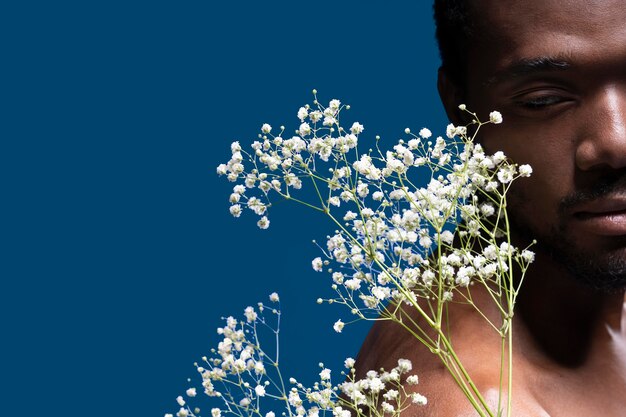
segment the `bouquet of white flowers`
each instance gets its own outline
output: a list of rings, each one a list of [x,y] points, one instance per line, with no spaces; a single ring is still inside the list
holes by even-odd
[[[216,170],[236,184],[229,198],[231,215],[238,217],[247,210],[259,216],[258,227],[268,229],[272,198],[278,197],[304,205],[330,218],[335,230],[311,264],[316,271],[330,273],[335,297],[317,301],[344,304],[354,320],[394,320],[442,362],[480,416],[501,415],[506,397],[506,416],[511,416],[512,320],[516,299],[525,271],[535,256],[528,248],[518,249],[511,244],[505,197],[512,182],[533,172],[528,165],[517,166],[500,152],[488,156],[475,140],[482,125],[502,123],[502,116],[494,110],[485,123],[461,105],[472,121],[468,126],[447,126],[446,137],[433,138],[430,130],[424,128],[414,135],[409,128],[391,150],[381,151],[377,136],[375,149],[359,151],[359,138],[365,127],[355,121],[348,130],[340,124],[340,115],[350,108],[334,98],[326,107],[318,101],[315,89],[313,104],[301,107],[297,114],[301,124],[290,138],[282,126],[277,134],[269,124],[262,125],[260,137],[247,148],[235,141],[231,146],[232,158]],[[262,398],[273,398],[281,404],[283,415],[316,416],[327,411],[337,416],[399,414],[409,406],[426,405],[426,399],[411,387],[419,382],[409,361],[400,358],[396,369],[369,371],[364,379],[355,379],[354,359],[347,359],[342,383],[332,385],[329,371],[321,363],[320,381],[308,389],[292,378],[288,389],[278,366],[278,328],[280,320],[279,297],[274,293],[269,298],[276,306],[247,307],[244,321],[229,317],[225,326],[217,331],[225,337],[211,358],[205,357],[197,368],[202,377],[205,394],[222,399],[222,408],[212,408],[213,417],[229,412],[239,416],[275,416],[275,410],[261,403]],[[492,411],[458,357],[446,327],[446,311],[450,303],[465,303],[480,311],[471,294],[476,285],[486,292],[501,314],[498,322],[483,315],[488,325],[501,336],[501,384],[497,409]],[[275,354],[262,350],[259,327],[269,328],[276,338]],[[179,396],[179,417],[199,415]],[[299,190],[306,185],[314,189],[313,199]],[[264,316],[268,310],[278,319],[274,326]],[[333,326],[340,333],[346,323],[339,318]],[[197,390],[189,389],[187,395],[193,397]]]

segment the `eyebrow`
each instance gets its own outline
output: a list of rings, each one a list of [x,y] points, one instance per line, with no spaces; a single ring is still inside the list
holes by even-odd
[[[512,63],[502,70],[498,71],[485,82],[485,86],[488,86],[500,81],[504,81],[527,75],[531,75],[537,73],[557,71],[565,70],[571,67],[570,63],[562,59],[546,56],[530,58],[521,59]]]

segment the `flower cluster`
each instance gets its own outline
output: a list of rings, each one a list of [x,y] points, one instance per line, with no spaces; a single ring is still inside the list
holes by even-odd
[[[382,150],[380,137],[376,137],[375,148],[361,153],[359,141],[366,128],[358,122],[341,125],[342,113],[350,108],[334,98],[324,107],[318,100],[314,89],[314,103],[300,108],[297,114],[300,124],[294,135],[289,138],[283,126],[276,134],[270,124],[264,124],[257,140],[246,150],[238,141],[231,144],[231,159],[217,168],[217,172],[235,184],[229,198],[231,215],[238,217],[247,209],[259,216],[258,226],[264,229],[269,226],[268,211],[275,196],[300,203],[326,215],[336,228],[320,247],[322,255],[312,260],[313,270],[330,273],[336,297],[318,301],[344,304],[356,319],[391,320],[403,327],[440,358],[480,415],[493,415],[456,354],[446,329],[445,312],[450,303],[460,302],[474,307],[503,340],[509,338],[515,302],[526,271],[535,256],[529,248],[517,248],[511,244],[506,195],[515,180],[532,175],[531,166],[515,164],[500,151],[489,155],[476,140],[483,125],[503,123],[502,115],[496,111],[490,112],[488,121],[483,122],[463,105],[458,106],[471,117],[468,126],[447,126],[445,137],[434,137],[429,129],[423,128],[416,134],[405,128],[405,136],[387,150]],[[475,287],[487,293],[502,314],[498,319],[488,318],[474,302],[471,294]],[[420,321],[411,320],[405,309],[414,308]],[[340,319],[332,327],[341,333],[346,324]],[[391,402],[376,406],[391,413]],[[310,186],[312,193],[303,193],[305,184]],[[362,382],[370,389],[377,384]],[[509,348],[509,371],[511,367],[511,352]]]
[[[406,128],[407,138],[399,140],[388,152],[380,151],[377,140],[376,152],[358,153],[359,136],[364,130],[363,124],[355,121],[348,130],[340,125],[340,113],[349,107],[334,98],[325,108],[315,99],[314,105],[301,107],[297,115],[301,123],[295,135],[288,139],[283,138],[284,127],[274,136],[270,124],[262,125],[260,139],[251,144],[252,151],[246,152],[237,141],[231,145],[232,156],[229,162],[218,166],[218,173],[227,175],[230,181],[237,182],[230,197],[231,213],[238,217],[245,206],[261,217],[258,224],[262,229],[268,227],[267,211],[272,193],[296,201],[328,214],[338,228],[327,240],[323,255],[313,260],[312,265],[316,271],[329,270],[338,298],[331,301],[346,304],[358,318],[374,318],[384,312],[386,303],[391,300],[415,304],[418,298],[433,299],[450,301],[458,288],[466,288],[476,281],[486,285],[499,284],[512,267],[511,259],[525,268],[533,256],[528,249],[520,251],[508,244],[496,241],[506,233],[503,222],[505,194],[515,178],[529,176],[533,170],[528,165],[516,166],[501,151],[489,156],[473,139],[482,124],[474,113],[471,137],[467,127],[450,125],[446,129],[447,140],[442,137],[433,138],[430,130],[424,128],[416,135]],[[300,189],[305,181],[311,183],[316,192],[316,201],[297,200],[292,194],[292,189]],[[488,123],[502,123],[502,116],[494,110]],[[340,321],[334,325],[335,331],[342,331],[344,323]],[[329,176],[322,175],[324,164],[328,166]],[[438,257],[430,256],[436,248]]]
[[[282,409],[281,415],[315,417],[331,412],[334,417],[366,416],[391,416],[396,417],[410,405],[421,406],[427,403],[427,399],[413,389],[418,383],[418,375],[408,375],[412,368],[410,360],[400,359],[397,366],[389,371],[369,371],[364,379],[355,380],[355,361],[351,357],[344,361],[347,371],[341,372],[343,383],[333,386],[330,370],[320,363],[319,381],[307,388],[294,378],[289,378],[290,389],[288,388],[278,366],[278,342],[280,310],[276,308],[268,308],[260,302],[257,308],[247,307],[244,311],[244,320],[237,320],[231,316],[225,319],[226,325],[217,329],[218,333],[223,338],[211,352],[213,357],[202,357],[203,364],[196,364],[197,371],[201,375],[204,394],[221,400],[222,407],[211,408],[211,417],[220,417],[227,414],[242,416],[275,417],[278,409]],[[188,402],[197,395],[197,389],[193,387],[186,391],[187,400],[181,395],[176,400],[180,408],[174,415],[178,417],[199,417],[201,410],[197,407],[192,410]],[[276,349],[274,357],[262,349],[260,327],[269,328],[276,338]],[[264,316],[266,309],[278,318],[275,330]],[[275,292],[268,297],[274,304],[279,302],[279,296]],[[270,405],[261,399],[275,400]],[[169,412],[165,417],[174,417]]]

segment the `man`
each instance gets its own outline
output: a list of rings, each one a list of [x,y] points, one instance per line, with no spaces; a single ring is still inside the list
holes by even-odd
[[[626,0],[435,0],[435,10],[442,61],[439,77],[439,91],[450,119],[458,126],[469,122],[457,107],[461,102],[484,119],[493,110],[501,111],[505,123],[482,130],[479,140],[490,154],[500,150],[519,164],[530,164],[534,171],[531,178],[518,180],[510,192],[509,208],[515,242],[524,247],[533,237],[538,240],[536,261],[530,267],[521,291],[513,320],[514,338],[512,416],[626,417],[626,317],[623,292],[626,285]],[[359,353],[358,370],[393,368],[398,358],[410,358],[420,379],[418,391],[428,397],[429,405],[404,412],[411,416],[472,416],[477,414],[436,357],[391,322],[376,322]],[[451,335],[456,350],[483,395],[495,411],[500,377],[500,338],[473,310],[453,304],[450,310]],[[486,295],[475,292],[477,303]],[[497,317],[497,311],[486,311],[487,316]]]

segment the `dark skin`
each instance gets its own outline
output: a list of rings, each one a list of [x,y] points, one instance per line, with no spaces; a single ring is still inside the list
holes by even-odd
[[[469,122],[457,106],[462,102],[484,120],[492,109],[503,113],[504,123],[481,131],[480,141],[490,154],[500,150],[516,162],[533,166],[532,178],[518,180],[511,191],[509,213],[514,220],[513,241],[524,248],[533,237],[540,241],[535,262],[529,270],[517,304],[513,324],[513,416],[609,416],[626,416],[626,313],[623,284],[613,284],[613,291],[598,291],[589,286],[596,279],[592,268],[608,270],[626,275],[626,0],[480,0],[473,2],[481,37],[471,40],[466,85],[455,85],[441,70],[438,88],[449,116],[455,124],[463,125]],[[395,323],[383,320],[375,323],[358,356],[357,367],[361,376],[367,369],[394,368],[398,358],[410,358],[421,381],[415,390],[427,396],[430,404],[405,411],[407,416],[473,416],[477,414],[437,359]],[[499,381],[500,338],[470,307],[452,304],[450,308],[451,337],[458,355],[488,402],[496,409]],[[500,315],[477,286],[472,293],[481,310],[495,322]],[[607,183],[614,184],[601,193],[593,194]]]

